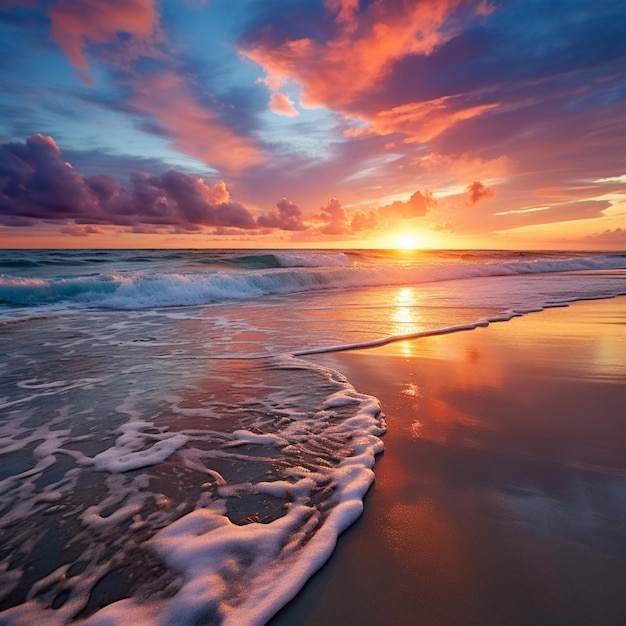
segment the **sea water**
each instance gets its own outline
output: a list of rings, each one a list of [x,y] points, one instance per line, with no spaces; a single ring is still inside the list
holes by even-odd
[[[384,408],[364,389],[355,390],[342,374],[305,360],[308,353],[364,347],[431,334],[462,331],[572,301],[626,295],[626,254],[480,251],[394,252],[389,251],[91,250],[87,251],[0,251],[0,624],[235,624],[263,624],[296,593],[331,554],[339,534],[359,517],[384,440]]]

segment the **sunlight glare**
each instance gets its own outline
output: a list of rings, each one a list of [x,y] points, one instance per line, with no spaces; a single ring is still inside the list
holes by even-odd
[[[414,250],[423,248],[424,244],[422,237],[414,233],[398,233],[393,240],[393,248],[400,250]]]

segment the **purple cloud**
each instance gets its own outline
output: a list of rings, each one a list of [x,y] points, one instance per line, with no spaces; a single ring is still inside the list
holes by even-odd
[[[303,222],[302,214],[299,207],[285,198],[282,198],[275,206],[270,213],[259,216],[258,221],[258,226],[269,228],[275,228],[292,231],[303,230],[307,227]]]
[[[77,223],[90,224],[109,224],[133,226],[141,224],[174,226],[184,230],[196,230],[202,226],[235,227],[245,229],[257,229],[257,223],[247,209],[239,203],[233,202],[223,180],[211,185],[203,179],[172,169],[162,175],[150,175],[139,172],[130,173],[130,187],[125,188],[114,178],[105,174],[85,176],[63,160],[61,151],[51,137],[33,135],[24,143],[8,143],[0,146],[0,221],[6,225],[24,225],[35,220],[73,220]]]
[[[598,244],[617,244],[626,245],[626,230],[619,227],[613,230],[609,229],[602,232],[593,234],[585,238],[588,240]]]

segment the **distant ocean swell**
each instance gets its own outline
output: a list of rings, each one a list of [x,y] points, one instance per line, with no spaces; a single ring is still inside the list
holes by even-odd
[[[514,260],[486,259],[479,261],[437,262],[427,259],[418,265],[391,265],[362,264],[341,253],[323,256],[254,255],[215,261],[223,266],[217,269],[160,272],[156,269],[132,271],[96,272],[75,276],[34,277],[0,274],[0,306],[7,308],[58,305],[72,309],[86,308],[139,309],[209,304],[231,300],[243,300],[271,294],[285,294],[330,289],[391,285],[413,285],[466,278],[614,269],[625,266],[625,257],[617,255],[578,257],[559,259]],[[15,261],[21,268],[33,266],[26,260]]]

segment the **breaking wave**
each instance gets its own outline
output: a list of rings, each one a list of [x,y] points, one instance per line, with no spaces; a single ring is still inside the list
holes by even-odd
[[[406,284],[414,285],[442,281],[491,276],[616,269],[624,267],[624,258],[618,255],[586,256],[556,259],[491,260],[487,262],[425,262],[407,265],[358,265],[344,254],[297,256],[267,254],[244,257],[229,260],[248,266],[235,269],[209,269],[181,272],[161,272],[150,270],[103,272],[64,277],[18,277],[5,274],[0,275],[0,304],[6,309],[55,305],[66,309],[104,308],[125,310],[209,304],[232,300],[244,300],[272,294],[286,294],[318,290]]]

